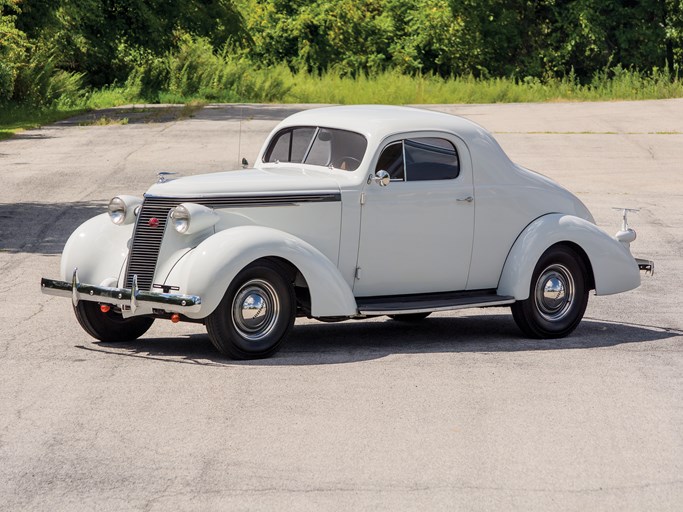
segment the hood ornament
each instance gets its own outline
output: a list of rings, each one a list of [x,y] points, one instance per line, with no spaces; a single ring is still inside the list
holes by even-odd
[[[158,172],[157,176],[158,178],[157,182],[160,183],[164,183],[168,181],[169,181],[170,176],[176,175],[178,173],[174,172],[170,172],[162,171],[163,172]]]

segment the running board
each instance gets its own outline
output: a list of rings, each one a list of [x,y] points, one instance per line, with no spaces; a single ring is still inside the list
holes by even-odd
[[[361,315],[373,316],[445,311],[467,308],[509,305],[516,301],[512,296],[500,296],[495,294],[495,290],[478,290],[470,292],[452,292],[428,294],[384,296],[378,297],[361,297],[355,298]]]

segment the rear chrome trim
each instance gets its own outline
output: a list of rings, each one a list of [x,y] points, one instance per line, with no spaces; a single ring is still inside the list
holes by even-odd
[[[201,308],[201,300],[200,296],[162,293],[156,293],[139,290],[135,287],[131,289],[98,286],[80,283],[77,276],[77,271],[75,268],[71,282],[55,280],[45,278],[41,278],[41,290],[44,294],[56,296],[71,297],[75,307],[82,300],[111,304],[128,308],[134,313],[138,307],[147,306],[168,312],[191,313],[198,313]],[[136,277],[133,281],[137,281]]]
[[[644,271],[646,275],[650,275],[650,276],[654,275],[654,261],[639,258],[635,258],[635,260],[638,265],[640,271]]]

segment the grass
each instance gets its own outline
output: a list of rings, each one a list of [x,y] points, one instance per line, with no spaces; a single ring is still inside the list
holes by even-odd
[[[502,103],[564,101],[602,101],[659,99],[683,97],[683,81],[658,70],[649,75],[616,68],[612,75],[598,74],[589,84],[581,84],[572,77],[544,80],[529,78],[523,80],[508,78],[477,79],[471,76],[444,79],[437,77],[412,77],[393,72],[387,72],[371,78],[362,76],[356,78],[340,77],[330,74],[321,77],[299,73],[290,77],[291,83],[287,83],[289,100],[303,103],[368,104],[380,103],[393,104]]]
[[[683,98],[683,80],[658,69],[647,74],[623,69],[619,66],[597,73],[589,83],[582,84],[572,77],[541,80],[536,78],[499,78],[479,79],[469,76],[446,79],[433,76],[409,76],[390,71],[371,76],[341,77],[333,73],[318,75],[300,72],[294,73],[284,66],[263,69],[225,58],[214,57],[205,61],[206,69],[171,63],[170,68],[174,70],[165,88],[143,95],[140,80],[130,80],[125,86],[113,86],[83,94],[79,101],[62,106],[57,101],[50,109],[11,104],[0,108],[0,140],[8,138],[18,131],[37,127],[92,110],[129,104],[154,102],[184,104],[175,119],[191,117],[208,102],[320,103],[335,104],[429,104],[638,100]],[[125,124],[124,119],[101,119],[97,124]]]
[[[91,121],[85,121],[78,124],[81,126],[99,126],[122,125],[128,125],[129,119],[125,117],[123,118],[116,118],[105,116],[101,116],[97,117]]]
[[[53,123],[60,120],[80,114],[88,110],[84,108],[56,109],[41,109],[24,105],[11,104],[0,108],[0,141],[9,138],[19,131],[27,129],[37,128],[43,125]]]
[[[179,119],[193,118],[199,110],[201,110],[206,104],[205,100],[193,99],[184,104],[178,116]]]
[[[16,133],[24,130],[36,128],[97,109],[117,106],[132,102],[135,98],[131,91],[118,87],[109,87],[89,92],[83,95],[80,101],[66,105],[57,102],[50,107],[36,106],[25,104],[12,103],[0,106],[0,140],[8,139]],[[113,124],[105,121],[94,121],[98,124]],[[114,124],[126,124],[117,119]]]

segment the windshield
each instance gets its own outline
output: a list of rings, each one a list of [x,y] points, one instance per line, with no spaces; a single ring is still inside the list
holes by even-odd
[[[302,163],[330,167],[350,171],[356,170],[360,165],[367,147],[367,140],[360,134],[345,130],[317,127],[295,127],[284,129],[277,133],[272,139],[264,155],[264,162],[281,162]]]

